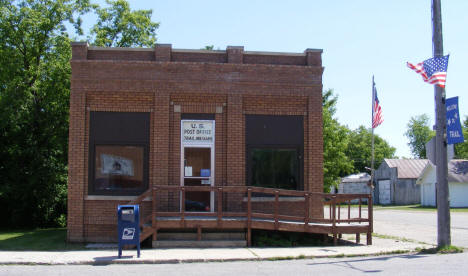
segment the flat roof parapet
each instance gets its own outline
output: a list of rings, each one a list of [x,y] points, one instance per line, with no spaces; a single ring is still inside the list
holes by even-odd
[[[72,42],[72,60],[114,60],[137,61],[174,62],[222,63],[245,64],[260,64],[281,65],[304,66],[322,66],[321,57],[323,50],[319,49],[307,49],[302,53],[275,52],[257,51],[244,51],[244,46],[227,46],[226,50],[185,49],[173,49],[171,44],[155,44],[154,48],[103,47],[89,46],[87,42]]]

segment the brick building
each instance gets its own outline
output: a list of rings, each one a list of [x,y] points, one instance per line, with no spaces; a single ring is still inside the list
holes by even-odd
[[[188,50],[174,49],[168,44],[159,44],[149,49],[89,47],[86,43],[72,43],[69,149],[68,220],[68,241],[116,241],[116,208],[118,204],[126,204],[151,187],[169,185],[182,186],[255,186],[321,192],[323,188],[322,94],[322,77],[321,50],[308,49],[303,53],[249,52],[240,47],[227,47],[226,51]],[[185,199],[185,210],[212,212],[216,210],[216,199],[211,192],[187,192]],[[176,192],[158,193],[156,206],[162,210],[181,210],[180,194]],[[242,194],[227,194],[222,208],[232,210],[246,209]],[[279,207],[285,214],[297,212],[297,206],[305,202],[283,199]],[[254,207],[262,209],[272,208],[268,197],[255,196]],[[311,203],[311,215],[318,217],[323,216],[322,202]],[[150,214],[151,199],[145,199],[142,203],[143,216]]]

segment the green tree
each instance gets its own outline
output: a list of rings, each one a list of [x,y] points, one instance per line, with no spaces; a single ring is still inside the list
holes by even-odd
[[[105,0],[109,7],[104,8],[96,7],[95,10],[98,16],[97,22],[92,29],[90,39],[91,44],[98,46],[113,47],[153,47],[156,41],[156,31],[160,23],[151,22],[152,10],[139,10],[131,11],[129,3],[125,0],[115,0],[117,1]]]
[[[463,135],[465,139],[465,141],[464,143],[460,143],[455,145],[455,157],[458,159],[468,159],[468,141],[467,143],[468,137],[468,116],[466,116],[462,126],[463,131]]]
[[[372,132],[368,129],[363,126],[361,126],[355,130],[351,131],[349,135],[349,141],[348,146],[346,150],[346,154],[353,162],[354,168],[354,172],[365,172],[366,168],[371,168],[372,156]],[[386,158],[395,158],[395,153],[396,149],[388,144],[384,139],[377,135],[374,135],[374,149],[375,167],[378,167],[381,162]]]
[[[91,5],[88,0],[30,0],[14,1],[0,0],[0,149],[0,210],[0,226],[51,226],[65,222],[67,188],[68,124],[70,77],[71,39],[66,31],[66,23],[71,23],[75,28],[76,34],[82,35],[80,16],[93,8],[103,12],[95,5]],[[138,11],[130,12],[128,2],[121,0],[115,2],[114,9],[121,13],[114,13],[112,6],[109,11],[118,24],[113,27],[108,21],[108,25],[101,25],[104,31],[95,26],[94,30],[101,35],[112,34],[110,46],[152,46],[155,38],[154,31],[158,24],[143,19],[150,19],[151,11]]]
[[[337,96],[333,95],[333,90],[326,90],[322,96],[323,118],[323,139],[324,147],[323,145],[324,167],[324,191],[329,193],[331,186],[336,186],[339,182],[341,177],[345,176],[353,171],[353,166],[352,162],[345,153],[349,142],[349,129],[338,122],[334,117],[336,110]]]
[[[79,34],[81,20],[74,15],[81,15],[89,9],[88,1],[22,0],[24,1],[0,1],[0,106],[0,153],[0,186],[0,225],[31,226],[46,226],[56,224],[66,209],[67,148],[68,128],[68,104],[70,81],[70,38],[66,32],[65,21],[73,24]]]
[[[415,158],[419,158],[423,159],[427,158],[426,155],[426,150],[425,145],[431,138],[435,136],[435,132],[429,127],[429,117],[425,114],[412,117],[407,125],[407,130],[404,135],[409,139],[409,144],[412,154]]]

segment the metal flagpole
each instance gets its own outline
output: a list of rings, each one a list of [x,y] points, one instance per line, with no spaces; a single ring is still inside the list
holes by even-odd
[[[446,126],[445,89],[436,84],[434,88],[436,111],[436,177],[437,181],[436,186],[437,213],[438,231],[438,248],[451,244],[450,229],[450,213],[449,200],[448,177],[447,151]],[[433,57],[443,57],[443,52],[442,28],[441,9],[441,0],[432,0],[433,41]]]
[[[375,103],[375,89],[374,76],[372,76],[372,114],[371,125],[372,139],[371,146],[372,152],[371,157],[372,155],[371,164],[371,184],[373,188],[374,182],[373,183],[374,180],[374,129],[373,125],[374,119],[374,115],[375,109],[374,111]]]

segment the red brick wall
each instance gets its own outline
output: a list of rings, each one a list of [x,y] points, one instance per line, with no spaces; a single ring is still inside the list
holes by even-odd
[[[74,42],[73,47],[70,110],[68,210],[68,241],[114,241],[116,237],[116,205],[129,202],[115,197],[88,196],[88,158],[89,112],[94,111],[135,112],[151,112],[149,169],[149,185],[180,185],[180,122],[182,113],[204,113],[215,114],[215,186],[245,185],[246,178],[245,165],[245,114],[304,115],[304,189],[314,192],[321,192],[323,188],[322,119],[321,109],[322,71],[320,51],[308,50],[303,54],[289,54],[244,52],[243,47],[231,47],[226,51],[186,51],[172,50],[170,45],[157,45],[154,50],[88,48],[86,44]],[[166,193],[158,194],[158,205],[161,210],[179,210],[179,193]],[[232,211],[244,209],[242,194],[233,194],[226,197],[224,209]],[[303,202],[281,202],[281,210],[303,210]],[[322,217],[323,210],[320,202],[314,202],[311,216]],[[258,202],[252,205],[260,210],[266,210],[271,207],[271,203]],[[149,214],[150,203],[145,201],[141,208],[143,216]]]

